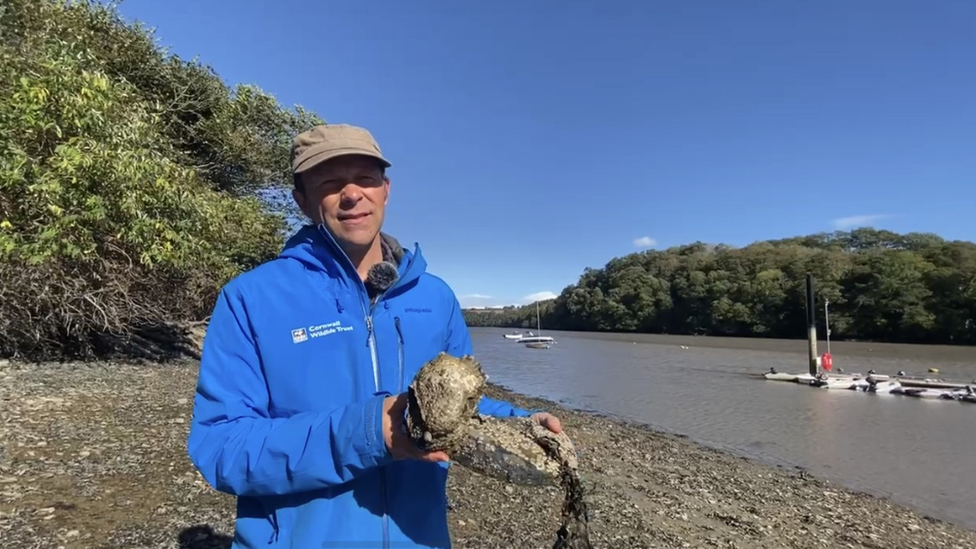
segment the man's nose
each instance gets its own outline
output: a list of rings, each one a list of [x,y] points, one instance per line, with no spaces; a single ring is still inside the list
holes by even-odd
[[[363,195],[362,188],[354,183],[348,183],[343,188],[340,194],[341,202],[345,204],[354,204],[361,200]]]

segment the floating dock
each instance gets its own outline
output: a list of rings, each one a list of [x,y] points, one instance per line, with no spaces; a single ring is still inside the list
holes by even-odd
[[[880,374],[828,374],[825,377],[823,371],[817,376],[813,376],[807,373],[798,374],[782,373],[772,373],[768,372],[763,375],[765,380],[792,382],[807,385],[819,386],[816,382],[820,379],[824,378],[829,381],[838,383],[848,381],[866,380],[868,376],[879,382],[886,381],[898,381],[902,386],[912,388],[939,389],[961,390],[976,385],[976,379],[971,383],[967,383],[940,379]]]
[[[938,379],[927,379],[908,376],[892,376],[881,374],[846,374],[809,376],[809,374],[790,374],[769,372],[763,375],[766,380],[795,383],[821,389],[844,390],[852,390],[860,392],[899,395],[918,398],[948,400],[976,404],[976,382],[970,384]]]
[[[813,283],[812,275],[808,274],[806,281],[809,359],[808,373],[781,373],[771,369],[763,375],[764,379],[771,381],[791,382],[823,389],[836,389],[881,394],[894,394],[917,398],[947,400],[976,404],[976,379],[969,383],[942,379],[906,375],[903,371],[895,375],[879,374],[871,370],[867,374],[855,373],[832,372],[832,358],[829,351],[830,345],[830,334],[826,300],[824,306],[827,343],[827,351],[822,357],[818,357],[816,348],[817,340]],[[938,369],[930,368],[929,373],[937,373]]]

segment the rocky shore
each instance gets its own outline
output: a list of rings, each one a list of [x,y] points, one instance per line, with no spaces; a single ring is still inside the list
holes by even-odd
[[[107,363],[22,365],[0,362],[0,544],[5,548],[227,548],[233,533],[234,499],[209,488],[186,457],[185,442],[190,419],[197,364],[149,365]],[[591,414],[576,412],[492,387],[491,394],[530,408],[546,408],[559,415],[580,451],[580,466],[591,514],[591,539],[597,548],[761,547],[776,548],[852,547],[887,548],[976,548],[976,532],[922,516],[911,510],[816,479],[803,472],[778,469],[709,450],[683,439]],[[558,489],[509,486],[454,466],[448,482],[454,547],[477,549],[527,549],[552,547],[562,499]]]

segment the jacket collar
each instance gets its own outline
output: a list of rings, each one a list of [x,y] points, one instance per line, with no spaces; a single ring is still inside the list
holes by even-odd
[[[331,277],[336,278],[349,285],[363,287],[362,282],[350,260],[323,224],[315,225],[308,224],[302,227],[288,239],[279,257],[298,260],[309,270],[324,271]],[[392,235],[380,232],[381,244],[384,251],[384,260],[389,260],[398,266],[399,279],[387,293],[414,282],[426,271],[426,262],[422,255],[419,244],[415,243],[413,251],[405,250]]]

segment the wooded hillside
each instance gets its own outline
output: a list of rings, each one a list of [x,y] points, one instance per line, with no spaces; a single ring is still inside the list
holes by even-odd
[[[577,283],[564,289],[557,299],[541,304],[543,328],[552,329],[805,338],[805,275],[814,274],[821,331],[823,299],[829,299],[832,337],[883,341],[976,344],[976,243],[946,240],[932,234],[903,234],[865,228],[849,231],[761,242],[741,248],[697,243],[661,251],[647,251],[613,259],[601,268],[585,270]],[[465,316],[470,326],[535,327],[535,309],[533,305],[496,313],[466,311]]]

